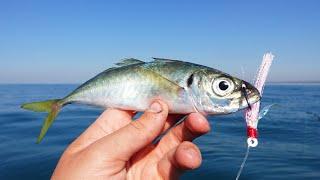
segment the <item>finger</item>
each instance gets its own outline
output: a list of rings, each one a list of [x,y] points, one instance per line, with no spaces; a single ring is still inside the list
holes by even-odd
[[[176,114],[171,114],[169,115],[168,116],[166,122],[162,131],[163,132],[164,132],[176,124],[179,120],[185,116],[186,115]]]
[[[74,142],[70,145],[69,150],[71,149],[72,152],[75,152],[80,151],[99,139],[125,126],[130,123],[132,118],[135,114],[131,111],[127,111],[116,109],[107,109],[98,117],[96,121],[87,128]]]
[[[125,161],[129,160],[131,156],[142,148],[151,143],[151,142],[162,130],[168,115],[168,108],[166,104],[160,101],[154,101],[150,107],[140,118],[135,121],[133,121],[129,124],[115,132],[101,139],[92,145],[92,149],[94,149],[103,156],[109,158],[117,158]]]
[[[159,162],[158,165],[158,171],[164,180],[165,179],[178,179],[181,174],[186,170],[189,170],[197,168],[201,165],[202,159],[200,151],[197,146],[190,142],[183,142],[176,148],[171,149]]]
[[[175,147],[184,141],[191,141],[200,136],[210,131],[210,127],[209,123],[205,117],[198,113],[192,113],[187,117],[185,121],[172,129],[162,138],[157,146],[157,149],[163,153],[167,152],[171,149]]]

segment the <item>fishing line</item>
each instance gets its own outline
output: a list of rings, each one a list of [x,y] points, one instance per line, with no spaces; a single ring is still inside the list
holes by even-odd
[[[236,180],[238,180],[243,170],[245,164],[247,160],[249,154],[250,146],[247,146],[247,150],[241,165],[239,170],[238,171],[236,178]]]
[[[242,77],[241,77],[244,81],[245,77],[245,71],[243,66],[241,66],[241,73]]]
[[[236,180],[238,180],[243,170],[245,164],[247,160],[249,153],[250,147],[255,147],[258,145],[258,141],[257,137],[258,133],[257,128],[259,120],[263,118],[267,113],[272,106],[273,105],[270,105],[266,107],[261,111],[260,110],[260,101],[259,101],[252,105],[252,110],[250,106],[248,107],[251,109],[246,109],[245,114],[245,118],[247,126],[247,144],[248,144],[246,153],[242,163],[236,177]],[[267,53],[265,54],[264,54],[262,62],[260,66],[255,80],[254,85],[260,93],[260,96],[262,96],[263,91],[267,76],[274,57],[271,53]],[[242,92],[248,104],[249,105],[247,97],[246,88],[245,84],[244,83],[242,86]]]
[[[179,121],[169,128],[162,133],[158,136],[152,141],[152,144],[157,144],[162,138],[164,136],[171,130],[175,127],[182,123],[182,122],[186,120],[187,116],[187,115],[185,116],[179,120]]]
[[[164,136],[171,130],[175,127],[177,126],[186,120],[188,115],[186,115],[182,118],[176,123],[171,127],[166,130],[158,136],[152,141],[152,144],[157,144],[162,138]],[[192,101],[193,109],[194,107],[195,112],[200,113],[203,115],[205,114],[200,112],[199,112],[195,104],[195,101],[193,97],[189,92],[190,91],[186,90],[188,94],[188,98]]]
[[[248,100],[246,89],[246,85],[244,84],[242,84],[242,86],[241,90],[243,94],[248,105],[248,107],[251,111],[251,106]]]
[[[171,130],[175,127],[177,126],[186,120],[188,115],[186,115],[182,118],[176,123],[171,127],[166,130],[158,136],[152,141],[152,144],[157,144],[162,138],[164,136]],[[193,109],[194,107],[195,112],[199,113],[203,115],[204,115],[206,114],[202,113],[199,111],[198,110],[195,104],[196,104],[194,97],[192,96],[188,89],[185,89],[188,94],[188,99],[192,101]],[[193,73],[192,75],[189,77],[193,77]]]

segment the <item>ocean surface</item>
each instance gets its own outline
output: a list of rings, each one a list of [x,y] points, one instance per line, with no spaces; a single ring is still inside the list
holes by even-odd
[[[102,111],[102,109],[77,105],[66,106],[62,111],[41,144],[35,144],[45,114],[26,111],[19,108],[21,103],[62,97],[72,91],[78,85],[0,85],[0,180],[41,179],[49,179],[58,160],[65,148],[83,131],[93,122]],[[258,147],[250,150],[250,154],[240,179],[316,179],[320,179],[320,85],[314,84],[271,84],[266,86],[262,102],[262,107],[273,103],[277,104],[259,124],[259,143]],[[231,115],[210,117],[212,132],[199,138],[195,142],[201,149],[203,160],[201,167],[196,170],[188,172],[182,176],[182,179],[235,179],[236,175],[246,151],[246,129],[242,111]]]

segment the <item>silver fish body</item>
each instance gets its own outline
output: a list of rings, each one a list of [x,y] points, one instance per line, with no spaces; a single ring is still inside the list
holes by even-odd
[[[145,62],[134,59],[128,59],[118,63],[118,67],[111,68],[101,73],[82,85],[69,95],[63,99],[63,104],[74,103],[72,102],[86,104],[108,108],[109,107],[129,110],[142,111],[146,110],[152,101],[159,98],[168,104],[170,113],[185,114],[193,112],[200,112],[204,114],[225,114],[237,111],[248,106],[241,91],[242,84],[245,84],[247,91],[249,103],[256,103],[259,99],[259,92],[250,84],[220,71],[204,66],[186,62],[174,60],[160,59],[156,58],[153,62]],[[230,83],[229,92],[225,94],[216,94],[213,87],[216,80]]]
[[[153,62],[145,62],[135,59],[127,59],[117,64],[117,67],[110,68],[99,74],[83,84],[64,98],[23,104],[21,108],[37,112],[48,112],[37,141],[39,143],[43,138],[57,116],[63,106],[73,103],[78,103],[92,105],[107,108],[116,108],[125,110],[142,111],[146,110],[151,103],[156,99],[160,99],[168,104],[170,113],[182,114],[186,114],[194,112],[199,112],[203,114],[226,114],[234,112],[246,107],[260,100],[259,92],[255,87],[244,81],[217,70],[204,66],[181,61],[155,58]]]

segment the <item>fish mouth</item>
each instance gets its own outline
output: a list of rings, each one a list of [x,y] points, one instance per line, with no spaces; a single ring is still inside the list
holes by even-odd
[[[243,97],[240,106],[241,108],[245,108],[249,107],[251,110],[251,105],[259,101],[261,97],[259,92],[257,88],[254,87],[254,86],[247,82],[243,81],[241,89],[242,95]]]

